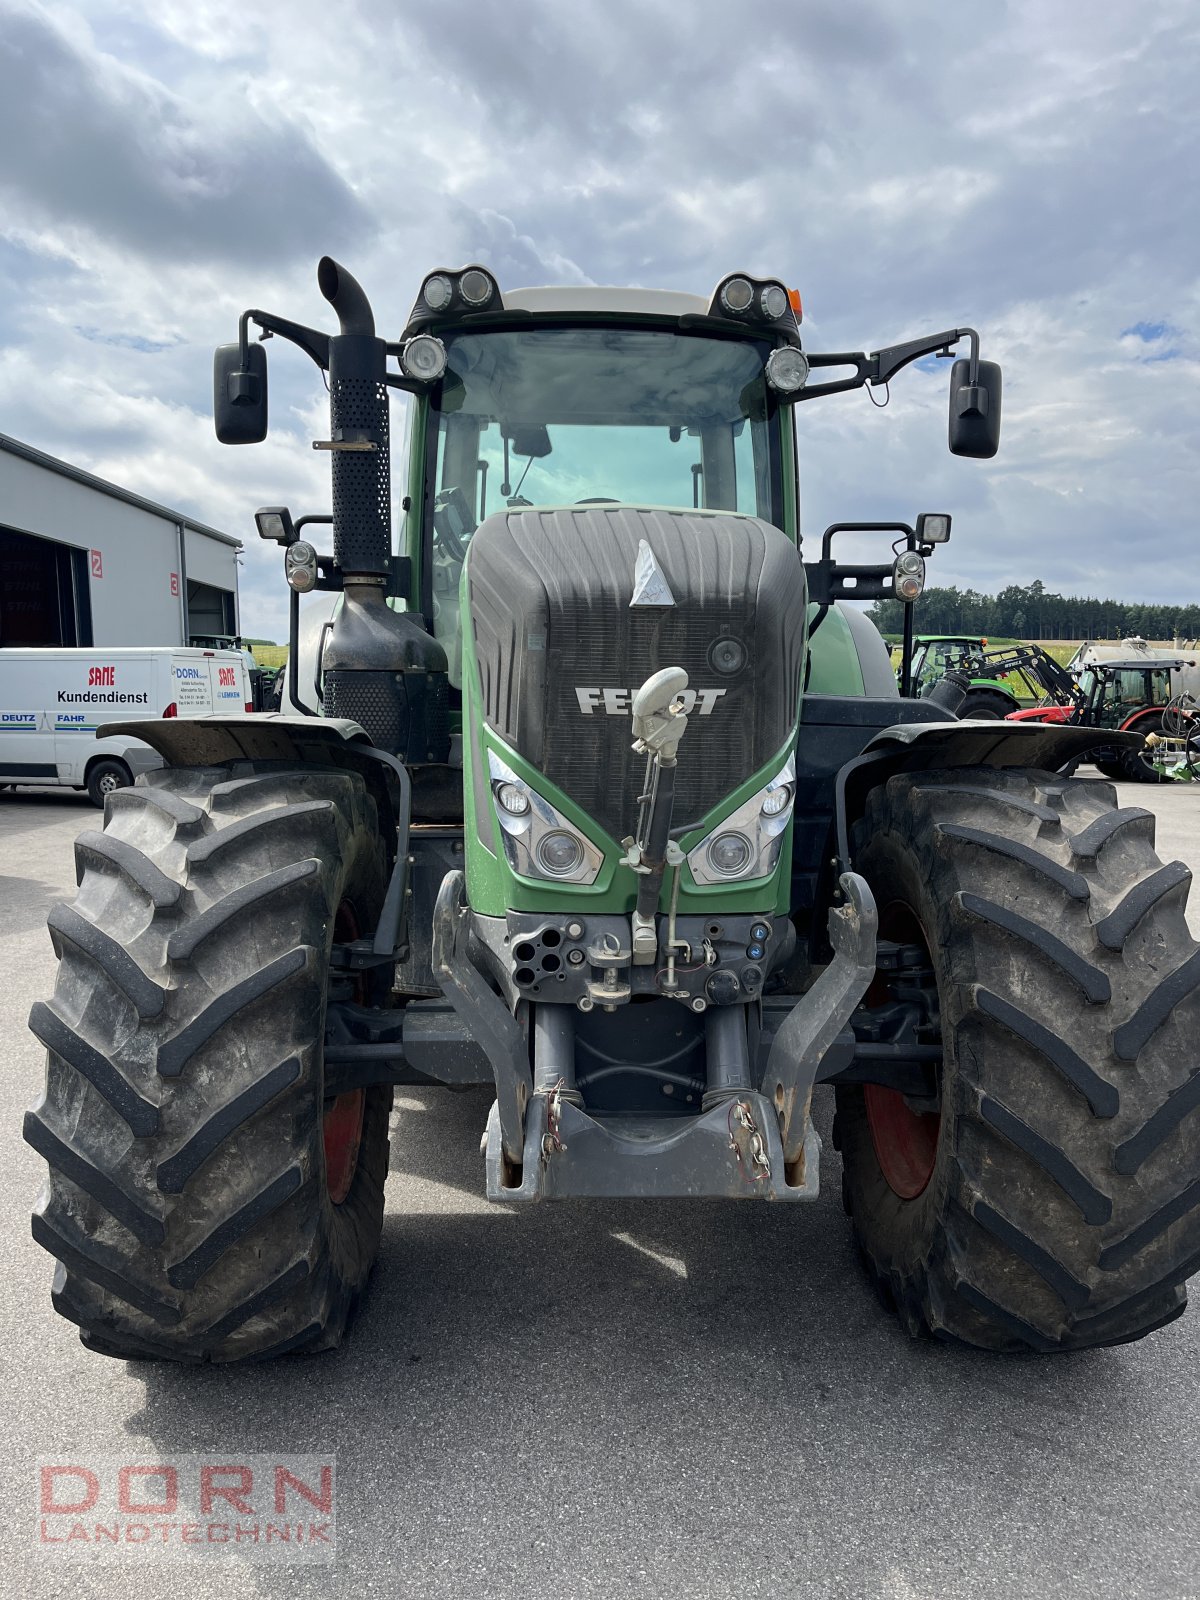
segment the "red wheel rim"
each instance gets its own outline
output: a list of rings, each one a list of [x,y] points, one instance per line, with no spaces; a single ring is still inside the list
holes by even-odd
[[[939,1113],[922,1114],[914,1112],[897,1090],[878,1085],[864,1085],[864,1098],[872,1141],[880,1168],[890,1188],[903,1200],[913,1200],[923,1193],[933,1175],[941,1123]]]
[[[326,1105],[323,1120],[323,1139],[326,1189],[333,1205],[343,1204],[353,1183],[361,1142],[365,1105],[365,1090],[357,1089],[339,1095]],[[357,917],[349,901],[343,901],[335,917],[334,942],[350,942],[359,936]],[[355,1001],[362,1004],[365,985],[361,977],[355,981]]]
[[[912,1110],[898,1090],[875,1084],[864,1085],[864,1100],[870,1135],[879,1167],[888,1185],[898,1197],[906,1201],[916,1199],[926,1190],[934,1171],[941,1125],[940,1112],[920,1113]],[[880,918],[880,936],[908,944],[920,944],[927,953],[930,948],[918,921],[907,906],[893,902]],[[872,997],[878,992],[878,1004],[886,993],[882,985],[872,985]]]

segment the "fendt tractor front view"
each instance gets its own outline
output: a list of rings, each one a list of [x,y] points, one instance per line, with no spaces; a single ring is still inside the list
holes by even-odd
[[[998,1351],[1070,1350],[1134,1339],[1175,1318],[1200,1259],[1200,1085],[1194,1047],[1200,956],[1183,920],[1189,872],[1155,857],[1152,816],[1118,806],[1111,785],[1065,776],[1097,736],[1088,728],[957,719],[952,684],[923,699],[900,694],[882,639],[851,600],[895,596],[911,605],[951,518],[833,526],[809,563],[800,554],[797,465],[800,407],[839,391],[885,384],[913,360],[950,354],[949,450],[986,459],[998,449],[1002,382],[972,329],[956,328],[869,353],[804,351],[797,299],[778,281],[731,273],[710,297],[623,288],[504,289],[481,265],[427,275],[400,339],[386,342],[358,282],[327,257],[317,279],[341,326],[333,335],[251,309],[215,362],[216,433],[231,445],[266,437],[266,337],[298,345],[329,384],[332,514],[257,513],[260,534],[281,544],[293,612],[286,713],[127,725],[168,763],[107,798],[103,828],[77,841],[78,897],[50,914],[59,978],[30,1024],[48,1051],[48,1086],[25,1131],[50,1168],[34,1235],[57,1259],[53,1300],[91,1349],[114,1356],[225,1362],[337,1345],[380,1245],[394,1085],[493,1085],[483,1164],[488,1198],[517,1204],[595,1196],[793,1202],[817,1196],[820,1143],[810,1116],[815,1086],[834,1084],[845,1201],[867,1267],[907,1328]],[[389,389],[405,390],[410,428],[398,555],[391,531]],[[844,530],[892,539],[892,560],[841,564],[832,543]],[[305,628],[300,595],[324,590],[321,624]]]

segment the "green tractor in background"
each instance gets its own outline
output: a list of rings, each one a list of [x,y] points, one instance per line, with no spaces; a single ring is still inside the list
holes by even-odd
[[[588,288],[506,290],[482,266],[428,275],[399,340],[383,340],[359,284],[327,257],[317,278],[341,325],[334,336],[252,309],[215,362],[216,431],[227,444],[259,442],[267,431],[267,353],[250,328],[297,344],[328,379],[333,512],[295,522],[283,506],[258,513],[259,533],[280,543],[292,599],[291,715],[130,724],[168,763],[107,800],[104,827],[77,840],[78,897],[50,914],[59,980],[29,1020],[48,1052],[47,1088],[25,1131],[50,1168],[33,1233],[57,1259],[53,1301],[91,1349],[115,1356],[227,1362],[337,1345],[380,1246],[394,1086],[491,1084],[483,1182],[496,1202],[622,1197],[805,1201],[819,1192],[814,1090],[833,1084],[847,1206],[867,1268],[907,1328],[998,1351],[1070,1350],[1134,1339],[1179,1315],[1200,1245],[1194,1010],[1199,958],[1184,921],[1187,869],[1158,862],[1148,814],[1118,810],[1110,786],[1055,775],[1091,735],[1068,727],[961,722],[934,697],[900,699],[881,638],[849,599],[915,598],[949,517],[874,527],[897,536],[893,562],[853,567],[800,553],[796,454],[800,406],[970,341],[951,369],[949,447],[962,456],[991,457],[999,443],[1000,375],[963,328],[869,353],[805,353],[790,295],[779,282],[731,273],[710,296]],[[409,395],[409,465],[399,554],[391,538],[389,389]],[[300,665],[300,596],[320,589],[337,598],[320,654]],[[329,554],[299,534],[331,522]]]
[[[965,670],[970,674],[967,692],[957,713],[962,719],[999,720],[1044,698],[1042,687],[1019,668],[1008,674],[996,675],[978,671],[979,657],[985,657],[990,647],[987,637],[952,635],[917,635],[914,640],[911,674],[912,692],[919,696],[928,692],[948,671]]]

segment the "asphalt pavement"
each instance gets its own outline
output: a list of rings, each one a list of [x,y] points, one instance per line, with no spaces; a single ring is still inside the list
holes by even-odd
[[[42,1179],[42,1161],[20,1141],[21,1114],[40,1094],[44,1054],[25,1026],[31,1002],[50,995],[55,963],[44,923],[49,906],[74,890],[72,839],[98,817],[77,795],[0,794],[0,1038],[4,1160],[0,1162],[1,1416],[0,1596],[39,1597],[277,1596],[580,1597],[896,1597],[900,1599],[1085,1596],[1090,1600],[1200,1596],[1200,1308],[1138,1344],[1074,1357],[998,1358],[911,1340],[878,1305],[859,1269],[839,1200],[839,1161],[828,1141],[829,1097],[820,1105],[822,1196],[814,1205],[576,1203],[521,1212],[485,1203],[479,1142],[487,1095],[403,1091],[397,1098],[383,1245],[369,1297],[350,1339],[337,1354],[234,1369],[129,1364],[89,1354],[50,1306],[51,1259],[30,1239],[28,1215]],[[336,1455],[336,1554],[331,1564],[303,1567],[258,1549],[232,1565],[178,1565],[147,1547],[95,1565],[39,1542],[39,1462],[240,1459]],[[1124,786],[1123,800],[1157,812],[1160,854],[1200,867],[1200,788]],[[1200,937],[1200,892],[1194,894],[1190,924]]]

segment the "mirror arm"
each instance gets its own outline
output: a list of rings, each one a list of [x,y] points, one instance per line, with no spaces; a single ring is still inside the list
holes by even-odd
[[[979,352],[979,336],[973,328],[961,328],[907,342],[872,353],[869,359],[868,380],[874,385],[885,384],[903,367],[925,355],[937,353],[949,354],[950,347],[965,336],[971,340],[971,356],[970,383],[977,383]]]
[[[885,385],[903,367],[929,354],[950,352],[950,347],[964,337],[970,340],[970,384],[978,382],[979,336],[973,328],[960,328],[889,347],[867,355],[860,352],[812,353],[808,355],[810,368],[851,366],[856,369],[853,377],[822,383],[809,383],[794,397],[797,403],[824,395],[859,387],[869,383],[873,386]]]
[[[822,383],[808,383],[794,396],[787,397],[797,403],[820,396],[859,387],[868,380],[870,369],[870,359],[861,352],[847,353],[813,353],[808,355],[809,364],[812,369],[828,367],[852,366],[856,369],[854,377]]]
[[[329,336],[318,331],[259,310],[253,309],[244,312],[239,320],[239,340],[242,365],[248,361],[249,323],[253,320],[263,331],[264,338],[276,334],[297,345],[324,371],[329,365]]]

